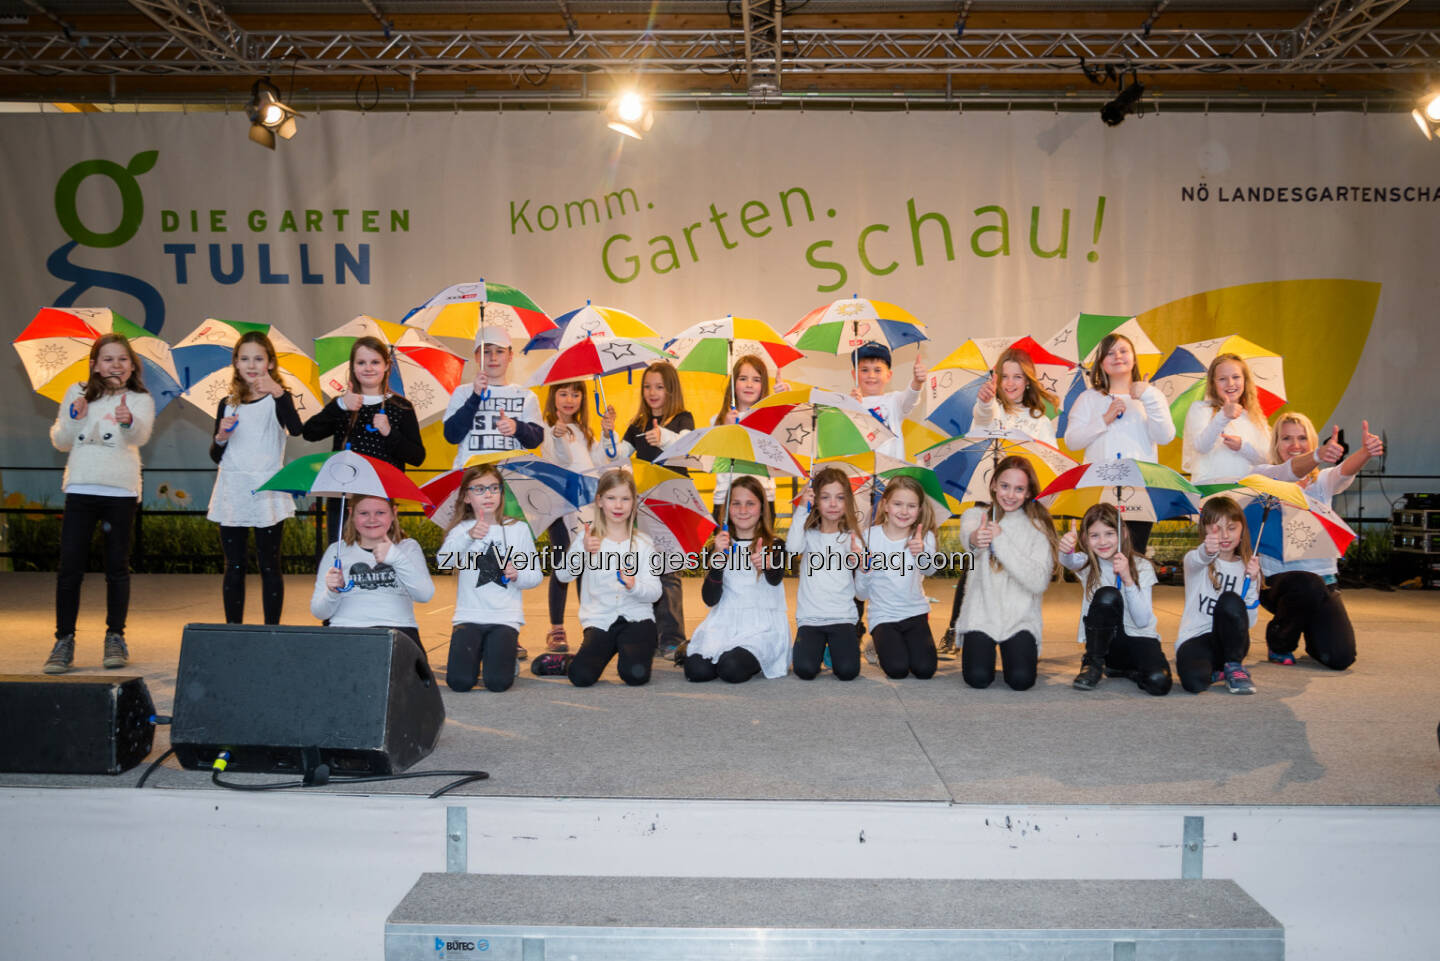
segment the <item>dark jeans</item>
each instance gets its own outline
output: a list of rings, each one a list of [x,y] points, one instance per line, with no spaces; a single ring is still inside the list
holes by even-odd
[[[860,674],[861,662],[858,639],[853,623],[846,622],[836,624],[799,626],[793,648],[793,669],[797,677],[807,680],[814,679],[822,670],[824,650],[829,647],[831,658],[831,668],[836,678],[843,681],[851,680]]]
[[[551,555],[556,561],[549,580],[548,591],[548,602],[550,622],[552,626],[563,625],[567,599],[568,583],[559,579],[554,572],[563,562],[562,558],[570,545],[569,531],[562,519],[557,519],[548,529]],[[577,596],[579,589],[579,578],[576,578]]]
[[[1241,597],[1230,590],[1220,594],[1212,616],[1212,630],[1183,642],[1176,654],[1176,669],[1184,689],[1192,693],[1204,691],[1211,685],[1213,672],[1221,670],[1226,663],[1243,661],[1249,650],[1249,628],[1248,613]]]
[[[1084,621],[1087,655],[1099,659],[1108,675],[1126,677],[1135,681],[1142,691],[1160,697],[1169,692],[1173,684],[1171,670],[1158,638],[1146,636],[1130,636],[1123,629],[1123,597],[1118,589],[1107,586],[1098,589],[1092,599]]]
[[[963,678],[968,686],[985,689],[994,681],[996,650],[998,645],[1004,680],[1013,690],[1021,691],[1031,688],[1036,683],[1038,663],[1038,646],[1031,632],[1022,631],[999,643],[984,632],[970,631],[963,635],[961,657]]]
[[[683,597],[683,586],[679,572],[662,573],[659,578],[663,595],[653,604],[654,619],[651,623],[655,625],[657,643],[669,647],[677,647],[686,641],[684,626]]]
[[[687,679],[692,682],[706,682],[719,678],[729,683],[743,683],[761,672],[761,667],[754,655],[746,649],[737,647],[723,652],[717,661],[713,662],[699,655],[689,655],[684,662],[684,672]]]
[[[470,623],[460,623],[453,626],[447,663],[446,682],[453,691],[466,692],[473,689],[483,670],[483,679],[486,689],[493,692],[501,692],[509,689],[515,680],[518,633],[515,628],[505,625],[481,625]]]
[[[123,634],[127,618],[130,589],[128,560],[137,499],[133,497],[80,494],[67,494],[64,501],[56,595],[56,638],[75,633],[80,599],[80,592],[94,530],[97,524],[101,526],[106,584],[106,631]]]
[[[875,625],[870,632],[880,666],[887,676],[893,679],[901,679],[912,673],[917,679],[928,679],[934,675],[938,662],[936,647],[929,627],[927,614],[919,614],[900,621]]]
[[[1356,642],[1353,628],[1337,586],[1326,584],[1320,576],[1310,572],[1288,571],[1266,578],[1266,586],[1259,596],[1263,607],[1274,615],[1266,630],[1267,647],[1278,654],[1295,652],[1303,635],[1306,651],[1311,658],[1331,669],[1342,670],[1353,664],[1356,658]]]
[[[613,657],[618,656],[618,673],[625,684],[632,686],[644,685],[650,679],[652,663],[656,648],[656,629],[654,620],[630,621],[620,617],[607,629],[585,628],[580,648],[571,661],[568,673],[571,683],[579,687],[587,687],[595,684]]]
[[[221,526],[220,531],[225,567],[222,583],[222,594],[226,623],[243,624],[248,560],[248,535],[252,528]],[[283,521],[269,527],[254,528],[256,551],[262,587],[262,604],[264,623],[268,625],[279,624],[283,609],[284,585],[280,564]]]

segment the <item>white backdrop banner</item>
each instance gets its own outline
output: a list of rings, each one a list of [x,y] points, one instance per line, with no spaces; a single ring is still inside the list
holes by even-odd
[[[1429,327],[1437,296],[1435,211],[1440,210],[1440,153],[1401,115],[1146,116],[1107,130],[1093,114],[715,114],[664,112],[644,143],[623,141],[590,114],[318,114],[273,153],[251,146],[239,115],[53,115],[0,118],[0,160],[8,186],[0,197],[6,241],[4,330],[11,340],[43,305],[110,306],[173,343],[208,316],[277,324],[297,344],[362,313],[393,321],[446,285],[483,278],[520,287],[553,316],[588,301],[625,308],[666,333],[725,313],[763,318],[783,331],[813,307],[853,293],[902,305],[931,326],[925,356],[933,362],[970,337],[1031,333],[1043,341],[1077,313],[1136,314],[1160,347],[1236,332],[1284,354],[1291,406],[1346,428],[1354,444],[1363,417],[1390,437],[1390,472],[1440,472],[1428,425],[1440,399]],[[33,395],[16,354],[10,354],[0,466],[61,464],[45,437],[55,406]],[[164,413],[146,463],[173,467],[205,465],[209,421],[180,403]],[[813,378],[844,384],[842,367],[817,363]],[[897,380],[910,364],[908,351],[897,358]]]

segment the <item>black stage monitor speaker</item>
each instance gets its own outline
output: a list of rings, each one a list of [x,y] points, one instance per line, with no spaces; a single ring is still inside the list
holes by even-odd
[[[208,768],[221,750],[230,752],[229,771],[302,773],[318,761],[337,774],[389,774],[407,768],[433,751],[445,718],[440,693],[424,652],[406,635],[385,629],[190,624],[184,628],[174,699],[171,744],[181,765],[188,769]]]
[[[153,704],[143,679],[137,676],[90,676],[0,675],[0,772],[118,774],[137,765],[150,753],[153,741]]]

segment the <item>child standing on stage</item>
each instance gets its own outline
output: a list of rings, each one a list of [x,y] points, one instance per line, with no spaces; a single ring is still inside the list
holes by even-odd
[[[1307,654],[1333,671],[1347,669],[1356,658],[1356,638],[1338,586],[1338,568],[1336,558],[1284,562],[1263,554],[1259,560],[1266,582],[1259,601],[1274,616],[1265,629],[1269,661],[1283,665],[1294,665],[1296,650],[1303,635]],[[1336,494],[1346,489],[1370,458],[1384,455],[1384,443],[1363,420],[1361,447],[1337,465],[1319,469],[1315,461],[1334,463],[1344,454],[1338,442],[1338,425],[1325,446],[1317,450],[1318,436],[1312,423],[1303,413],[1291,412],[1281,415],[1274,424],[1270,458],[1278,468],[1258,471],[1283,480],[1295,480],[1305,489],[1307,496],[1328,507]],[[1272,513],[1271,524],[1280,522]]]
[[[866,550],[865,565],[857,577],[856,598],[869,601],[867,615],[878,663],[889,678],[900,679],[910,674],[923,680],[933,676],[937,667],[936,646],[928,623],[929,603],[924,593],[923,577],[934,566],[936,518],[917,481],[902,475],[890,479],[877,507],[877,523],[867,531],[864,540]]]
[[[92,344],[89,354],[89,377],[86,383],[73,385],[64,396],[49,436],[57,450],[68,452],[62,485],[65,496],[56,593],[56,641],[43,669],[46,674],[64,673],[72,668],[81,587],[94,528],[99,523],[103,534],[106,581],[107,628],[103,644],[103,667],[112,669],[126,666],[129,657],[124,635],[129,601],[129,557],[133,519],[142,490],[140,448],[149,440],[154,422],[154,403],[143,384],[139,362],[126,337],[118,334],[103,334]]]
[[[1174,440],[1175,428],[1165,397],[1160,390],[1142,379],[1132,342],[1124,335],[1113,333],[1102,338],[1096,350],[1097,361],[1091,373],[1091,386],[1076,399],[1071,408],[1064,440],[1072,450],[1084,450],[1083,463],[1091,463],[1125,457],[1152,462],[1158,460],[1158,446]],[[1127,532],[1135,554],[1144,555],[1153,522],[1126,521]]]
[[[537,397],[529,389],[506,382],[512,357],[509,334],[499,326],[485,326],[475,346],[476,375],[472,384],[462,384],[452,395],[445,411],[443,432],[446,441],[458,445],[453,467],[459,469],[472,455],[499,450],[527,450],[540,446],[544,435]]]
[[[347,499],[346,518],[340,541],[330,545],[321,558],[311,602],[312,615],[334,627],[391,627],[409,636],[424,653],[413,604],[427,602],[434,596],[434,588],[420,544],[403,533],[392,501],[382,497],[352,495]]]
[[[762,359],[751,353],[738,358],[733,364],[720,409],[713,421],[714,425],[739,423],[756,403],[770,394],[769,375]],[[712,512],[717,522],[723,523],[723,507],[726,503],[730,486],[734,478],[743,475],[727,472],[713,474],[715,484],[712,502]],[[775,498],[775,483],[772,477],[765,476],[757,478],[764,492],[764,496],[773,517]],[[785,384],[776,382],[776,391],[785,390]]]
[[[464,472],[456,495],[458,502],[451,525],[436,560],[441,569],[456,569],[456,599],[446,676],[448,686],[459,693],[471,690],[483,671],[484,685],[491,692],[509,690],[516,676],[518,633],[524,622],[522,591],[539,585],[542,575],[532,533],[527,524],[503,515],[505,484],[494,464],[473,466]]]
[[[1014,455],[999,460],[989,484],[991,504],[968,509],[961,517],[961,540],[973,550],[974,561],[954,633],[961,639],[962,676],[970,687],[986,688],[994,681],[996,649],[998,645],[1005,683],[1017,692],[1031,688],[1036,680],[1042,632],[1041,601],[1056,565],[1057,541],[1049,511],[1035,499],[1041,489],[1033,467],[1026,458]]]
[[[712,565],[702,584],[702,599],[711,609],[690,640],[684,665],[685,677],[694,683],[720,678],[729,683],[742,683],[762,672],[766,678],[784,677],[789,667],[789,637],[786,594],[783,586],[784,566],[783,551],[777,549],[762,485],[754,476],[737,475],[729,487],[725,507],[730,529],[717,532],[712,549]]]
[[[582,539],[571,545],[561,572],[562,580],[573,580],[581,572],[579,616],[584,632],[579,651],[568,662],[568,677],[578,688],[594,685],[607,666],[618,654],[618,673],[625,684],[636,687],[649,681],[657,636],[651,607],[661,595],[656,555],[649,537],[635,528],[637,492],[632,474],[617,468],[602,475],[597,486],[595,520]],[[563,668],[566,655],[558,655],[558,664]]]
[[[614,407],[607,407],[601,422],[601,438],[597,439],[590,422],[586,386],[581,380],[552,385],[547,395],[543,416],[547,428],[540,446],[540,454],[546,460],[572,470],[593,473],[625,464],[627,459],[606,454],[606,437],[613,434],[615,419]],[[548,596],[550,627],[546,640],[546,651],[561,653],[569,651],[564,622],[568,584],[551,573]],[[558,556],[569,550],[570,533],[564,518],[559,518],[548,527],[550,551]]]
[[[877,451],[904,460],[903,421],[905,417],[919,402],[927,370],[922,358],[917,354],[910,383],[904,391],[886,391],[892,377],[890,349],[878,342],[867,342],[851,353],[857,384],[850,394],[870,411],[872,415],[896,436],[878,447]]]
[[[391,392],[389,386],[393,360],[390,346],[375,336],[357,337],[350,353],[347,392],[332,400],[303,425],[303,436],[310,442],[332,437],[332,450],[351,449],[357,453],[381,460],[403,471],[407,465],[418,466],[426,459],[415,409],[405,398]],[[339,538],[340,507],[338,498],[326,498],[327,532],[331,541]]]
[[[1157,622],[1151,604],[1152,590],[1157,580],[1153,565],[1145,558],[1136,556],[1126,538],[1115,506],[1098,503],[1087,510],[1077,532],[1069,531],[1059,540],[1060,563],[1081,576],[1084,586],[1079,639],[1084,648],[1081,671],[1072,684],[1076,690],[1089,691],[1097,687],[1103,673],[1133,679],[1143,692],[1158,696],[1168,693],[1173,683],[1170,667],[1161,648]]]
[[[1259,558],[1253,554],[1244,514],[1233,499],[1217,495],[1204,503],[1198,524],[1204,541],[1184,557],[1185,605],[1177,635],[1176,669],[1185,690],[1198,694],[1222,678],[1231,694],[1254,694],[1255,688],[1242,663],[1249,650],[1249,630],[1255,622],[1261,578]]]
[[[219,524],[225,567],[221,588],[226,623],[243,624],[249,531],[253,529],[261,581],[264,624],[278,624],[283,610],[284,581],[281,569],[281,544],[284,521],[295,514],[293,498],[284,492],[257,490],[283,466],[286,435],[297,436],[303,429],[291,395],[287,391],[279,371],[278,358],[269,337],[258,330],[243,334],[233,349],[231,393],[217,405],[210,456],[218,468],[206,518]]]
[[[689,433],[696,426],[692,414],[686,410],[678,374],[669,362],[659,361],[649,365],[641,376],[641,406],[626,429],[617,456],[628,459],[632,455],[652,463],[664,447]],[[681,578],[676,564],[668,559],[660,576],[662,595],[655,603],[653,613],[658,632],[658,651],[661,657],[673,657],[686,642]],[[685,468],[671,467],[679,473],[689,475]]]
[[[835,678],[846,682],[860,673],[861,657],[853,621],[836,615],[847,614],[855,598],[855,574],[866,549],[860,537],[856,509],[849,478],[838,468],[828,466],[815,473],[797,501],[786,541],[787,552],[799,555],[799,569],[793,666],[796,676],[809,681],[820,673],[827,649]]]
[[[1251,473],[1254,466],[1263,462],[1269,439],[1266,420],[1258,401],[1256,387],[1248,364],[1236,353],[1216,355],[1207,369],[1204,398],[1191,405],[1185,420],[1182,465],[1196,485],[1234,482]]]

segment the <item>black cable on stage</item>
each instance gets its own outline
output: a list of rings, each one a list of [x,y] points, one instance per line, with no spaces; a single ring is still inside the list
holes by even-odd
[[[415,771],[389,775],[365,775],[357,776],[337,775],[331,778],[294,781],[274,782],[262,784],[244,784],[223,780],[219,777],[228,764],[229,752],[221,752],[212,765],[212,783],[223,788],[242,791],[264,791],[311,787],[327,783],[344,784],[371,783],[442,776],[459,778],[427,796],[434,799],[464,784],[489,778],[489,773],[482,771]]]
[[[135,785],[137,789],[143,788],[146,782],[149,778],[163,763],[167,758],[174,754],[173,747],[168,749],[146,768],[142,775]]]

